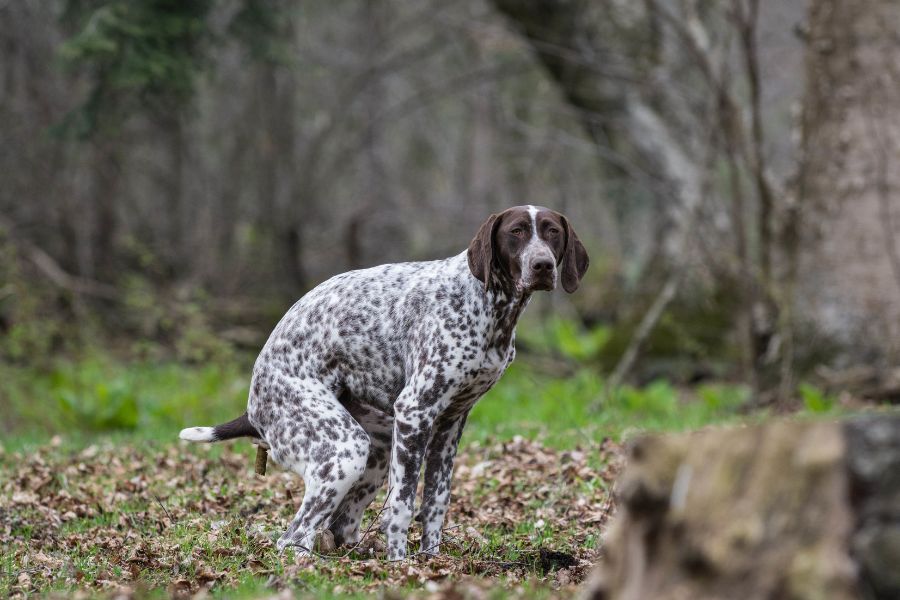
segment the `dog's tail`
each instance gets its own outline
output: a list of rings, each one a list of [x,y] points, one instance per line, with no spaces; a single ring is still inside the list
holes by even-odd
[[[229,422],[211,427],[191,427],[182,430],[179,435],[180,439],[195,442],[215,442],[227,440],[240,437],[251,437],[260,438],[261,436],[254,426],[250,423],[246,412],[239,417]]]

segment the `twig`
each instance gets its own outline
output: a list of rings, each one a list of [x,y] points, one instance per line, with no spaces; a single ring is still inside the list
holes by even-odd
[[[173,524],[177,522],[171,515],[165,506],[162,502],[159,497],[152,493],[154,499],[159,505],[163,510],[166,516],[169,520]]]
[[[676,294],[683,276],[683,269],[680,269],[671,274],[651,306],[642,319],[624,354],[616,366],[607,383],[607,397],[611,396],[618,388],[631,368],[643,344]]]

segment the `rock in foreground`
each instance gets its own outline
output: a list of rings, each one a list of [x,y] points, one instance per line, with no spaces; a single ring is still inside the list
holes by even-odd
[[[619,513],[607,537],[605,560],[586,589],[586,597],[619,600],[729,598],[758,599],[799,599],[900,598],[900,414],[881,414],[839,423],[785,421],[747,428],[705,431],[687,435],[645,438],[632,445],[629,465],[616,485]]]

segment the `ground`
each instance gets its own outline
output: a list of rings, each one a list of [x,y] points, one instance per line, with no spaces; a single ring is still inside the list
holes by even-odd
[[[39,368],[0,364],[0,405],[6,407],[0,429],[0,597],[29,595],[166,597],[203,593],[216,597],[317,596],[367,596],[376,591],[393,597],[443,595],[447,597],[570,597],[597,558],[611,511],[611,485],[621,464],[622,442],[644,431],[694,429],[712,423],[732,423],[765,418],[765,413],[745,414],[746,389],[721,382],[683,388],[661,381],[609,395],[596,368],[574,362],[568,370],[546,369],[522,356],[473,410],[460,446],[442,558],[417,557],[398,564],[387,563],[371,542],[379,537],[370,532],[361,548],[337,550],[307,560],[276,553],[273,540],[285,529],[302,496],[302,480],[273,466],[265,478],[253,474],[254,449],[246,440],[213,445],[190,444],[176,440],[182,426],[215,424],[237,416],[246,404],[249,364],[240,360],[189,364],[165,360],[123,361],[102,355],[75,360],[57,359]],[[363,525],[372,523],[380,505],[376,499]],[[816,405],[829,412],[833,402],[823,396]]]
[[[280,593],[315,596],[364,595],[376,591],[425,596],[453,589],[477,596],[566,596],[582,581],[597,557],[600,538],[611,511],[610,488],[620,464],[620,446],[608,439],[590,447],[561,451],[519,437],[506,442],[470,442],[462,452],[455,475],[452,507],[446,523],[444,556],[437,558],[416,557],[398,564],[387,563],[372,543],[378,536],[371,531],[359,549],[338,549],[309,559],[277,554],[273,541],[291,518],[302,495],[302,481],[292,474],[273,467],[265,477],[253,475],[251,446],[243,441],[217,447],[160,442],[135,445],[105,442],[74,451],[59,438],[29,453],[7,452],[0,457],[0,544],[5,549],[0,568],[0,596],[24,596],[51,591],[63,596],[80,589],[85,595],[187,596],[206,589],[214,596],[256,596]],[[364,522],[364,529],[374,520],[380,504],[376,501]]]

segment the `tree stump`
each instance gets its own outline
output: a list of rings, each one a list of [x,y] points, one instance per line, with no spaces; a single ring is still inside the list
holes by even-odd
[[[607,536],[604,559],[585,590],[585,598],[618,600],[731,598],[754,599],[801,599],[900,598],[900,414],[882,414],[841,422],[782,421],[760,426],[703,431],[692,434],[643,438],[630,446],[630,463],[615,487],[619,511]]]

